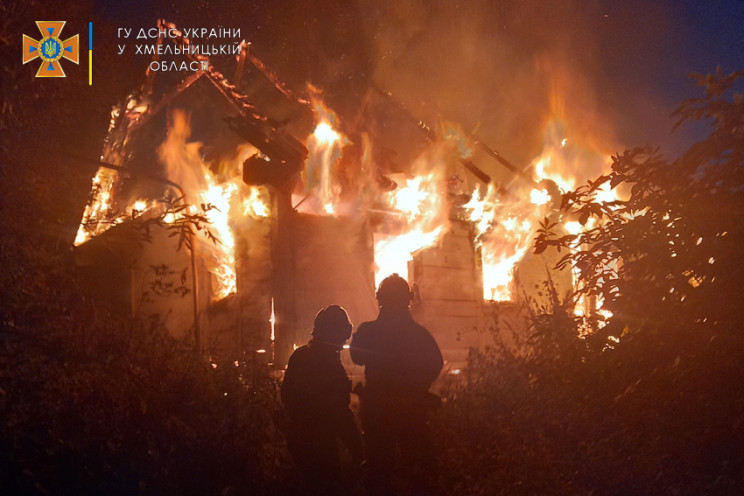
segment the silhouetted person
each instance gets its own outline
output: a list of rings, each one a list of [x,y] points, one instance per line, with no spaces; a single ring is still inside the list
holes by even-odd
[[[287,437],[288,447],[308,486],[307,491],[311,494],[333,494],[339,491],[342,464],[339,441],[348,449],[352,464],[358,465],[362,458],[362,440],[349,407],[351,384],[340,360],[340,350],[351,335],[352,326],[344,309],[337,305],[329,305],[316,315],[311,339],[308,344],[296,349],[289,359],[281,391],[281,395],[290,423]]]
[[[436,464],[427,419],[430,410],[439,399],[428,391],[442,369],[443,361],[439,347],[427,329],[414,321],[409,310],[412,294],[407,282],[396,273],[382,281],[377,292],[377,298],[380,308],[378,318],[374,321],[361,324],[354,335],[350,347],[351,357],[354,362],[365,367],[365,388],[361,398],[361,418],[366,448],[366,465],[369,489],[374,494],[395,494],[395,474],[408,483],[405,493],[433,494],[436,483]]]

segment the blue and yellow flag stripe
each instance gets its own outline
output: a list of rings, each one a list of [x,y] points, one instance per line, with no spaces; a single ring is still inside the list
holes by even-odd
[[[92,22],[89,22],[89,40],[88,63],[88,80],[89,86],[92,86],[92,50],[93,52],[92,45],[93,33]]]

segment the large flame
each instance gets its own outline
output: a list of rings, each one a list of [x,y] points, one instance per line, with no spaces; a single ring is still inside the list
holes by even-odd
[[[606,168],[607,155],[583,148],[566,137],[566,124],[554,118],[546,127],[544,149],[531,165],[537,187],[527,186],[520,189],[515,181],[508,196],[501,194],[492,186],[476,188],[464,209],[475,230],[474,242],[481,256],[484,300],[512,300],[514,267],[531,247],[538,224],[547,215],[558,215],[555,210],[558,190],[567,191]],[[217,243],[210,242],[201,231],[199,249],[216,281],[215,297],[219,299],[236,291],[235,260],[235,237],[232,227],[238,218],[248,216],[258,218],[270,216],[268,203],[257,188],[249,188],[240,181],[238,167],[229,174],[215,174],[201,159],[201,143],[189,142],[190,128],[187,114],[175,111],[166,140],[159,149],[160,160],[166,165],[168,179],[180,185],[191,208],[186,214],[202,214],[196,205],[210,206],[205,214]],[[368,205],[383,205],[384,218],[374,235],[375,278],[378,283],[393,272],[408,277],[408,265],[417,251],[435,245],[447,231],[450,206],[447,196],[446,154],[434,145],[407,169],[414,172],[409,176],[392,177],[398,186],[393,192],[383,193],[372,187],[375,198],[364,198]],[[343,149],[350,141],[337,129],[338,118],[317,97],[314,102],[316,126],[305,142],[309,152],[303,173],[304,195],[294,202],[299,211],[321,215],[339,215],[344,211],[337,169]],[[94,198],[87,207],[74,244],[80,244],[110,227],[153,206],[153,202],[133,203],[117,212],[114,197],[118,177],[116,171],[101,168],[93,181]],[[582,226],[574,219],[558,218],[565,232],[575,233],[595,227],[594,219]],[[606,186],[595,195],[598,202],[615,200],[615,191]],[[547,179],[555,183],[558,189],[543,188],[541,182]],[[172,213],[163,220],[174,223],[176,216]],[[235,164],[243,163],[244,153],[240,152]],[[458,153],[464,157],[466,153],[458,148]],[[365,152],[366,162],[372,159]]]
[[[268,217],[269,210],[256,188],[245,188],[238,173],[239,169],[233,163],[224,168],[232,171],[231,178],[221,181],[201,159],[201,143],[189,142],[190,128],[188,115],[181,111],[175,111],[172,116],[172,123],[168,131],[167,139],[158,150],[161,161],[166,165],[168,178],[180,186],[186,196],[186,202],[190,204],[188,215],[204,214],[208,221],[207,229],[201,229],[197,231],[198,238],[202,241],[199,245],[199,253],[206,259],[208,270],[213,274],[216,285],[213,295],[215,299],[220,299],[237,291],[235,262],[235,237],[232,226],[237,219],[245,215],[256,217]],[[250,148],[238,150],[234,163],[240,163],[248,154],[256,152]],[[210,240],[207,234],[207,230],[214,236],[216,240]],[[244,189],[249,189],[248,193],[238,194]],[[205,211],[200,211],[198,205]]]
[[[336,121],[336,115],[319,100],[313,99],[314,108],[317,122],[314,132],[308,137],[306,143],[309,153],[303,173],[303,179],[305,187],[305,199],[311,201],[303,201],[300,211],[323,215],[334,215],[338,213],[338,205],[340,201],[340,185],[335,181],[334,170],[341,156],[342,147],[347,143],[346,138],[332,126]]]
[[[228,164],[221,164],[219,175],[211,171],[201,158],[201,143],[189,142],[190,132],[189,118],[185,112],[177,111],[172,114],[172,122],[165,141],[158,149],[159,156],[166,168],[166,179],[178,186],[178,193],[189,206],[187,210],[174,210],[166,199],[150,200],[139,199],[120,208],[115,196],[119,175],[116,170],[100,167],[93,181],[91,199],[86,207],[75,241],[77,246],[104,232],[112,226],[137,217],[147,211],[155,212],[165,224],[172,224],[189,216],[202,215],[208,220],[205,229],[196,230],[195,240],[198,244],[198,253],[206,262],[207,267],[214,277],[213,298],[217,300],[236,292],[235,245],[234,224],[244,217],[263,218],[270,216],[269,202],[260,187],[248,187],[242,183],[239,164],[258,150],[249,146],[240,146]],[[215,239],[209,239],[208,231]]]
[[[408,264],[413,258],[413,254],[422,249],[436,244],[446,231],[447,225],[447,206],[443,189],[444,182],[438,157],[422,156],[413,166],[414,170],[429,170],[430,172],[410,178],[401,178],[398,189],[383,195],[383,199],[393,216],[387,232],[375,233],[374,240],[375,263],[376,267],[375,278],[377,286],[387,276],[396,273],[408,279]]]
[[[600,150],[596,144],[590,144],[595,139],[587,139],[582,142],[575,142],[564,135],[569,131],[563,119],[554,118],[546,127],[543,153],[533,163],[536,177],[553,180],[563,192],[572,190],[587,179],[595,177],[608,170],[611,162],[610,155],[606,150]],[[595,297],[581,296],[574,306],[575,315],[599,314],[607,318],[611,316],[610,312],[602,308],[603,302]],[[591,230],[599,225],[597,218],[591,217],[582,225],[576,218],[561,218],[560,230],[574,235]],[[612,202],[618,200],[618,193],[607,181],[594,192],[594,202]],[[571,267],[574,287],[578,280],[578,271]],[[575,245],[573,249],[581,248]]]
[[[86,207],[73,244],[78,247],[96,236],[102,234],[112,227],[121,223],[128,219],[134,219],[157,206],[157,202],[150,200],[138,199],[125,206],[121,212],[116,208],[114,198],[115,187],[119,178],[118,171],[100,166],[92,181],[91,197]]]
[[[531,164],[537,186],[520,190],[517,180],[508,197],[501,197],[490,184],[485,194],[476,188],[469,203],[464,206],[476,229],[476,243],[481,253],[483,277],[483,295],[484,299],[509,300],[513,298],[512,283],[515,265],[523,258],[531,246],[540,222],[546,217],[562,223],[556,228],[559,234],[563,232],[575,234],[592,228],[596,225],[595,219],[591,219],[583,226],[575,219],[563,219],[558,209],[559,193],[573,189],[585,180],[607,169],[608,161],[607,156],[587,147],[570,142],[566,136],[566,125],[562,120],[554,119],[546,126],[543,152]],[[616,199],[616,192],[609,189],[608,183],[595,194],[597,201],[612,201]],[[546,181],[554,183],[553,189],[544,186]]]
[[[442,222],[442,214],[447,212],[440,186],[442,182],[441,174],[426,172],[417,176],[398,179],[400,185],[392,192],[382,194],[371,201],[384,203],[389,215],[380,232],[374,233],[375,280],[378,284],[385,277],[395,272],[407,278],[408,270],[407,266],[416,251],[436,243],[446,230],[446,222]],[[323,104],[316,95],[313,101],[316,118],[316,126],[305,142],[309,152],[303,173],[304,197],[292,196],[298,211],[318,215],[340,215],[344,209],[340,195],[341,188],[335,176],[335,171],[341,156],[343,147],[349,143],[348,139],[334,127],[338,122],[336,115]],[[428,163],[422,158],[411,168],[427,171],[438,167],[435,161]],[[369,151],[369,146],[365,146],[365,151]],[[311,92],[318,92],[312,87]]]
[[[535,189],[530,193],[531,201],[513,200],[502,201],[493,186],[489,185],[485,194],[481,195],[480,191],[476,190],[468,203],[462,207],[469,211],[469,217],[476,229],[476,242],[480,249],[481,255],[484,299],[502,301],[512,299],[511,283],[515,265],[530,248],[541,210],[540,205],[547,203],[547,192]]]

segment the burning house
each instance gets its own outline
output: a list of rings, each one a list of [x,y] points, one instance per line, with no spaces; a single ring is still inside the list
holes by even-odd
[[[346,307],[355,325],[376,316],[375,286],[393,272],[408,278],[415,290],[414,315],[436,338],[452,372],[462,365],[470,348],[489,344],[489,330],[507,319],[517,326],[516,307],[526,298],[539,303],[541,281],[550,276],[561,295],[571,290],[571,273],[553,271],[556,254],[526,255],[540,220],[553,214],[551,203],[560,187],[572,186],[551,173],[566,141],[535,162],[535,177],[553,181],[542,183],[457,127],[443,121],[432,131],[383,91],[371,89],[351,122],[344,122],[323,104],[321,91],[311,86],[301,96],[282,85],[245,44],[227,77],[201,55],[188,55],[207,68],[191,74],[147,72],[146,82],[113,112],[99,167],[75,242],[78,262],[99,294],[138,316],[157,316],[174,336],[192,339],[201,350],[219,348],[261,355],[282,366],[294,348],[307,340],[316,310],[333,302]],[[506,168],[511,180],[502,185],[476,164],[486,159]],[[160,43],[190,44],[188,38],[160,39]]]

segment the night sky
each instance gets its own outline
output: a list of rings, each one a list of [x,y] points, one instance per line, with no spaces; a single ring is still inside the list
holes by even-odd
[[[549,103],[544,100],[545,70],[533,68],[547,60],[570,70],[570,79],[578,81],[566,101],[591,110],[575,115],[577,119],[601,121],[602,133],[613,148],[649,144],[659,145],[672,157],[685,149],[702,131],[691,126],[672,135],[670,114],[683,99],[700,95],[687,76],[690,72],[708,73],[720,66],[725,73],[744,68],[744,1],[645,1],[641,0],[570,2],[473,1],[469,2],[344,2],[324,0],[313,2],[273,2],[236,4],[232,2],[194,2],[186,6],[169,2],[96,2],[95,15],[110,25],[151,25],[159,15],[183,25],[196,22],[239,26],[254,47],[284,79],[294,84],[310,79],[330,89],[340,81],[363,87],[367,80],[391,90],[413,108],[419,99],[435,105],[447,118],[483,130],[492,144],[523,161],[538,150],[540,130]],[[454,104],[447,100],[458,88],[467,88]],[[526,87],[535,98],[518,93]],[[347,97],[353,99],[354,88],[349,88]],[[449,72],[468,75],[461,79]]]
[[[252,42],[253,50],[289,85],[302,91],[307,80],[321,87],[336,107],[353,109],[370,82],[391,92],[410,108],[425,115],[433,109],[445,119],[460,123],[517,163],[525,165],[540,153],[555,86],[563,99],[568,126],[599,140],[603,154],[617,153],[628,147],[653,144],[673,159],[704,134],[704,127],[687,126],[672,134],[674,120],[669,116],[682,100],[702,94],[687,77],[690,72],[711,73],[719,66],[726,73],[744,68],[744,1],[665,1],[622,0],[562,1],[473,0],[466,2],[407,0],[356,1],[324,0],[293,2],[235,2],[226,0],[187,2],[169,0],[120,2],[93,0],[88,17],[67,21],[84,33],[88,21],[94,21],[98,92],[104,84],[112,107],[141,81],[147,57],[116,56],[116,27],[153,27],[160,16],[181,26],[231,26],[240,28],[242,36]],[[51,4],[33,7],[40,17],[65,12],[62,6]],[[101,61],[106,57],[117,60],[103,74]],[[85,61],[86,36],[81,35],[81,59]],[[85,79],[85,64],[80,64],[77,75]],[[30,18],[28,32],[34,29]]]
[[[683,99],[699,96],[699,91],[686,76],[692,72],[707,74],[720,66],[725,74],[744,68],[744,2],[717,0],[702,2],[692,0],[648,2],[642,0],[602,1],[607,17],[597,21],[596,26],[599,33],[598,40],[605,57],[604,71],[600,76],[607,84],[607,99],[611,101],[614,96],[630,105],[626,114],[617,109],[616,120],[626,144],[641,144],[645,142],[667,146],[676,151],[681,151],[689,138],[698,134],[671,136],[669,115]]]

